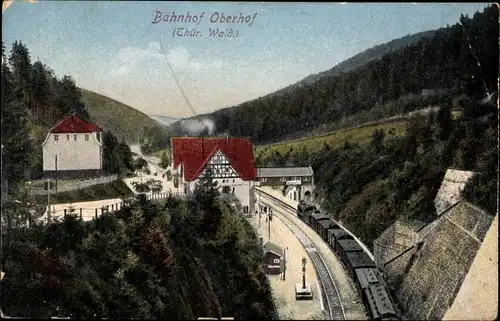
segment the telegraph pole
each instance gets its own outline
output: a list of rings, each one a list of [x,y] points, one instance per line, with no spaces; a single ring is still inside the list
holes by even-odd
[[[50,190],[51,188],[50,184],[50,180],[48,177],[47,182],[47,193],[48,191],[47,198],[48,209],[47,212],[47,218],[49,224],[51,219],[50,206]]]

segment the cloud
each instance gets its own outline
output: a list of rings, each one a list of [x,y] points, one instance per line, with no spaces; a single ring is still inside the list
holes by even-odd
[[[147,68],[151,72],[157,73],[160,66],[168,68],[168,61],[175,70],[189,70],[198,71],[205,70],[207,71],[223,67],[223,61],[217,59],[213,61],[201,60],[193,57],[186,47],[176,47],[169,49],[165,55],[159,42],[150,42],[145,49],[137,47],[128,47],[120,50],[118,54],[118,66],[113,67],[110,73],[116,76],[121,76],[126,75],[140,68],[141,72],[147,72]]]

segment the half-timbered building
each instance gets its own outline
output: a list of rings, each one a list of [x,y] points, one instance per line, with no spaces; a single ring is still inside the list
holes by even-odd
[[[256,172],[254,164],[253,147],[250,140],[246,138],[213,138],[191,137],[175,137],[171,139],[173,167],[179,176],[179,191],[188,194],[193,192],[199,180],[204,178],[209,175],[216,182],[220,193],[233,194],[239,199],[244,214],[252,213],[254,206],[253,188],[256,178]]]

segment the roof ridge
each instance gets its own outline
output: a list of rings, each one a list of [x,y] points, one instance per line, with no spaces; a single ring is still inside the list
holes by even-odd
[[[64,118],[58,123],[51,128],[50,127],[49,132],[52,132],[52,130],[59,126],[61,124],[65,121],[73,116],[74,115],[70,115]]]

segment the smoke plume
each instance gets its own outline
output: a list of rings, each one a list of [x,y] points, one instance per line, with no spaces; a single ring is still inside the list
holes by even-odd
[[[215,124],[212,119],[207,118],[203,118],[201,119],[186,119],[181,121],[180,124],[185,132],[187,132],[191,135],[195,136],[200,134],[204,131],[206,130],[210,136],[214,132],[215,128]]]

